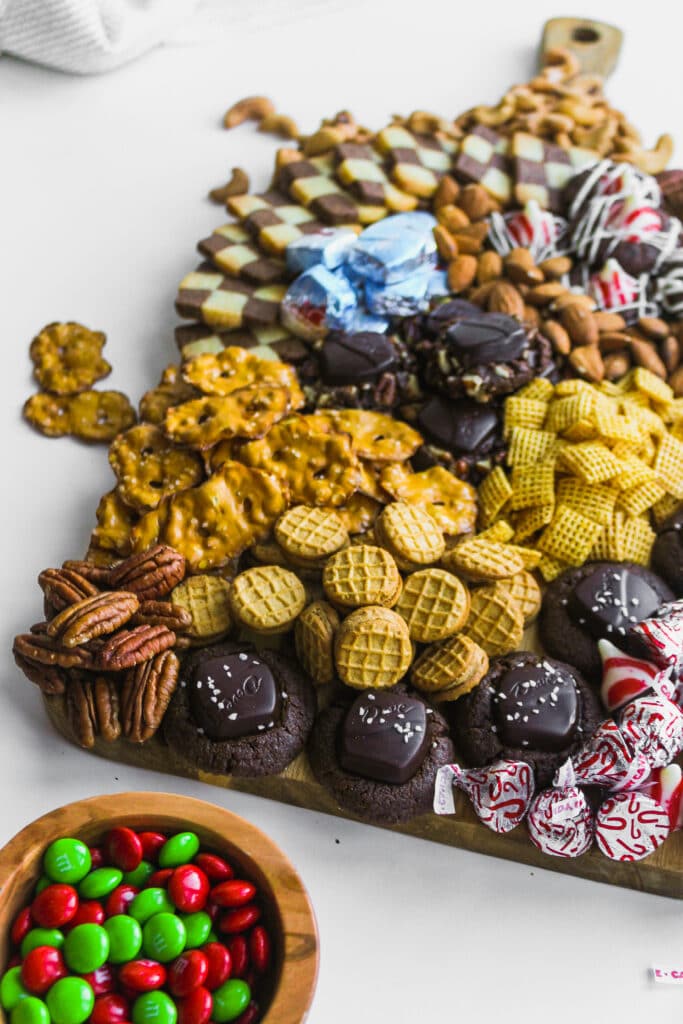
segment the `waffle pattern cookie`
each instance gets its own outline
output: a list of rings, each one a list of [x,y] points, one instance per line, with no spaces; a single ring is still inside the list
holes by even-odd
[[[186,633],[190,638],[200,644],[211,642],[227,635],[231,630],[233,623],[229,601],[230,583],[220,577],[206,574],[200,574],[189,577],[174,588],[171,594],[171,602],[190,614],[192,623]]]
[[[344,620],[336,633],[334,651],[337,672],[345,684],[357,689],[390,687],[399,681],[409,668],[413,653],[407,625],[399,615],[387,608],[380,606],[370,606],[357,609]]]
[[[348,543],[348,532],[341,518],[334,510],[311,506],[299,505],[291,508],[277,521],[275,528],[275,537],[280,546],[288,555],[305,560],[315,560],[330,556]]]
[[[392,554],[400,568],[407,571],[437,562],[445,551],[445,541],[442,529],[429,513],[419,508],[415,508],[403,502],[395,502],[385,507],[375,525],[376,535]]]
[[[356,608],[367,605],[379,605],[391,608],[398,601],[402,586],[401,578],[395,561],[389,552],[382,548],[369,544],[353,545],[331,557],[324,568],[322,580],[326,595],[333,604],[346,608]]]
[[[329,603],[322,601],[314,601],[304,609],[296,621],[295,630],[295,647],[298,660],[315,685],[331,683],[335,677],[334,654],[334,638],[340,622],[339,615]]]
[[[279,566],[260,566],[247,570],[234,578],[230,593],[230,601],[232,612],[239,623],[257,632],[266,634],[283,632],[290,628],[306,605],[306,592],[301,580],[293,573]]]
[[[411,681],[416,688],[430,694],[437,700],[454,700],[473,689],[488,671],[489,659],[484,649],[468,636],[461,634],[443,642],[433,644],[424,650],[412,666]]]
[[[395,610],[407,623],[411,639],[418,642],[427,643],[444,639],[454,635],[462,628],[468,617],[470,608],[469,591],[457,577],[441,569],[432,568],[412,573],[406,578],[403,589]]]
[[[509,589],[503,584],[497,583],[480,586],[472,591],[470,615],[464,628],[467,635],[484,649],[489,656],[495,656],[519,649],[522,641],[524,626],[524,617],[521,609],[510,596]]]

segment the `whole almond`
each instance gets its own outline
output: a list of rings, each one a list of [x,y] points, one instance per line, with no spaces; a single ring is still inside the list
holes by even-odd
[[[558,322],[554,320],[547,320],[542,324],[541,333],[550,341],[554,351],[561,355],[568,355],[571,349],[571,340],[565,328]]]
[[[643,317],[638,320],[638,327],[650,338],[656,341],[662,340],[668,336],[669,332],[669,326],[663,319],[652,317]]]
[[[459,185],[450,175],[444,175],[441,179],[438,185],[432,201],[432,206],[435,211],[441,207],[447,205],[453,205],[458,198],[461,190]]]
[[[463,228],[469,226],[470,222],[466,214],[457,206],[450,204],[439,207],[436,211],[437,220],[451,232],[456,232]]]
[[[597,345],[582,345],[572,350],[569,356],[569,361],[579,375],[584,378],[593,381],[598,382],[602,380],[605,372],[603,360]]]
[[[459,253],[477,256],[481,253],[483,247],[483,242],[471,236],[458,232],[454,235]]]
[[[644,368],[665,380],[667,376],[666,367],[651,342],[645,341],[638,338],[632,337],[630,344],[630,349],[633,360],[635,364]]]
[[[555,279],[562,277],[570,271],[572,267],[572,262],[571,258],[564,256],[556,256],[548,259],[538,264],[539,269],[542,271],[546,278]]]
[[[544,276],[542,271],[535,266],[526,268],[513,263],[508,263],[505,268],[507,277],[516,284],[521,285],[523,284],[529,287],[540,285],[544,283]]]
[[[678,367],[681,356],[681,347],[680,342],[672,335],[670,335],[662,341],[660,345],[659,352],[668,372],[671,373]]]
[[[523,315],[523,321],[526,323],[538,329],[541,325],[541,318],[538,309],[525,303]]]
[[[599,333],[599,346],[602,353],[605,354],[623,350],[628,347],[631,341],[631,335],[625,332],[617,331],[607,331]]]
[[[506,268],[510,265],[514,265],[528,269],[536,266],[530,250],[524,247],[514,247],[507,255],[504,260]]]
[[[462,189],[458,200],[458,205],[467,215],[472,222],[481,220],[499,207],[498,205],[485,189],[480,184],[469,184]]]
[[[605,379],[612,381],[617,380],[626,374],[631,366],[631,361],[628,352],[623,351],[621,352],[614,352],[605,356],[604,363]]]
[[[583,293],[574,293],[566,290],[564,293],[554,300],[553,307],[557,313],[570,306],[578,306],[592,313],[596,306],[595,300]]]
[[[444,261],[449,262],[454,259],[458,254],[458,249],[456,241],[450,231],[442,224],[437,224],[433,232],[439,255]]]
[[[522,320],[524,316],[524,301],[518,290],[510,282],[500,281],[495,283],[489,295],[487,306],[489,312],[497,312],[509,315]]]
[[[578,305],[574,304],[568,306],[562,311],[561,320],[571,339],[573,344],[578,346],[591,345],[597,345],[599,334],[597,326],[591,312]]]
[[[483,284],[490,280],[496,280],[502,276],[503,268],[502,260],[499,254],[493,251],[487,250],[480,255],[478,259],[477,272],[476,279],[478,284]]]
[[[448,271],[448,280],[449,286],[453,292],[458,293],[471,286],[474,281],[477,270],[477,261],[476,257],[472,255],[463,254],[458,256],[449,264]]]
[[[491,280],[475,288],[468,297],[468,300],[477,305],[483,307],[486,305],[489,296],[497,281]]]
[[[679,366],[671,375],[668,382],[672,388],[676,397],[680,397],[683,396],[683,366]]]
[[[528,296],[528,301],[533,304],[541,307],[549,304],[555,301],[565,294],[567,290],[566,287],[558,282],[548,282],[536,286],[531,289]]]
[[[601,333],[606,332],[623,331],[626,327],[626,323],[623,317],[619,314],[606,311],[596,311],[594,315],[598,329]]]

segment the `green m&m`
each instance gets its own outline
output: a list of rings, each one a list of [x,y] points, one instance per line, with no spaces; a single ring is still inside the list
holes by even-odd
[[[177,867],[191,862],[199,851],[200,845],[198,836],[192,832],[181,832],[168,839],[160,849],[158,857],[159,866],[162,868]]]
[[[183,914],[179,915],[186,931],[185,949],[191,949],[197,948],[208,941],[210,937],[212,924],[210,916],[204,910],[191,913]]]
[[[102,926],[105,930],[109,938],[109,948],[108,961],[113,964],[121,964],[134,959],[140,951],[142,944],[142,928],[135,918],[120,913],[105,920]]]
[[[94,993],[88,982],[81,978],[73,977],[67,977],[59,980],[49,989],[46,999],[50,1017],[53,1024],[83,1024],[92,1012],[94,1004]]]
[[[176,1024],[178,1014],[176,1004],[166,993],[159,991],[152,991],[140,996],[133,1004],[132,1015],[133,1024]]]
[[[158,887],[150,887],[135,895],[127,908],[128,914],[142,924],[156,914],[164,912],[173,913],[175,909],[165,889]]]
[[[148,861],[142,860],[135,870],[128,871],[123,873],[122,880],[124,884],[131,885],[140,889],[144,886],[148,879],[155,871],[154,865]]]
[[[143,949],[146,956],[163,963],[169,962],[179,955],[185,947],[186,937],[185,927],[179,917],[172,913],[163,912],[155,915],[146,922],[143,929]]]
[[[50,1024],[50,1014],[46,1005],[41,999],[33,996],[29,996],[19,1001],[11,1012],[10,1017],[11,1024]]]
[[[213,992],[213,1000],[212,1019],[220,1024],[225,1024],[236,1019],[247,1007],[251,999],[251,990],[247,983],[238,979],[230,979]]]
[[[0,983],[0,1004],[4,1010],[10,1011],[23,999],[27,998],[30,994],[25,988],[21,979],[21,966],[16,966],[5,972]]]
[[[60,949],[64,944],[64,935],[59,929],[34,928],[27,933],[21,943],[20,950],[23,959],[34,949],[40,946],[47,946]]]
[[[78,892],[83,899],[90,900],[96,900],[106,896],[121,883],[123,875],[120,869],[113,867],[102,867],[91,872],[79,883]]]
[[[93,923],[85,923],[75,927],[68,933],[64,945],[64,956],[67,966],[73,971],[80,974],[85,974],[96,970],[106,962],[109,955],[110,942],[108,934],[104,927]]]
[[[61,838],[50,844],[44,854],[43,865],[45,875],[54,882],[73,884],[80,882],[87,875],[91,868],[91,857],[88,847],[79,840],[71,838]]]

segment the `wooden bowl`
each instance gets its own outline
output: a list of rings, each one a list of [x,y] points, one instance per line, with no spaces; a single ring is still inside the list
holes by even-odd
[[[306,1019],[316,985],[319,954],[316,922],[307,892],[293,866],[273,841],[257,828],[231,812],[205,801],[177,795],[152,792],[134,792],[94,797],[69,804],[46,814],[23,829],[0,852],[0,965],[3,969],[9,957],[9,932],[14,916],[27,902],[40,875],[43,852],[54,839],[67,836],[79,838],[89,844],[98,843],[109,828],[125,824],[135,829],[154,829],[171,834],[186,830],[197,832],[203,848],[224,856],[239,867],[241,873],[256,884],[264,898],[264,919],[274,940],[275,964],[272,989],[262,1024],[299,1024]]]

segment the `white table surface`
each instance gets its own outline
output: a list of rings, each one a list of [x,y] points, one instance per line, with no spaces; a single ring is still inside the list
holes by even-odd
[[[277,142],[246,127],[227,134],[219,128],[223,109],[250,92],[270,94],[307,129],[344,106],[377,128],[391,112],[423,108],[451,114],[497,95],[532,71],[541,22],[552,12],[539,0],[522,4],[388,3],[377,0],[267,0],[238,15],[238,3],[211,2],[174,44],[105,77],[76,79],[0,57],[0,314],[1,560],[0,842],[46,810],[83,796],[134,789],[176,791],[214,801],[249,818],[279,842],[301,871],[317,911],[321,942],[320,977],[310,1020],[317,1024],[477,1019],[540,1022],[681,1020],[683,991],[653,984],[647,970],[654,961],[683,966],[681,903],[535,870],[176,778],[117,765],[81,752],[53,734],[44,718],[37,692],[17,671],[10,656],[11,637],[41,616],[37,572],[83,552],[99,496],[112,485],[105,450],[35,435],[20,419],[20,405],[32,389],[27,349],[32,336],[48,321],[73,318],[106,331],[113,373],[106,384],[138,398],[175,357],[173,297],[178,281],[196,263],[195,242],[222,221],[221,211],[203,197],[238,164],[250,170],[255,187],[266,186]],[[672,128],[682,153],[680,33],[683,19],[671,5],[650,7],[622,2],[585,4],[583,12],[622,25],[628,36],[610,93],[651,140]]]

